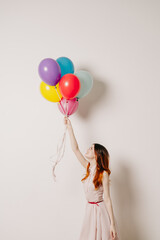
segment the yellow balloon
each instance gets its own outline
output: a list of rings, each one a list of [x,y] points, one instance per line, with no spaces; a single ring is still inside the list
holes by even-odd
[[[58,84],[55,86],[51,86],[42,81],[40,85],[40,91],[43,97],[49,101],[54,102],[59,102],[62,98],[62,96],[59,89],[59,81]],[[58,91],[58,95],[57,93]]]

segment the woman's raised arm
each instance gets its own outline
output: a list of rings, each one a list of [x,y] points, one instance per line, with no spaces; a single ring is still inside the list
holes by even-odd
[[[83,167],[87,168],[88,163],[87,161],[82,154],[79,149],[79,147],[76,139],[74,133],[71,122],[65,115],[64,120],[64,124],[67,124],[67,128],[69,133],[71,145],[71,147],[77,158],[83,166]]]

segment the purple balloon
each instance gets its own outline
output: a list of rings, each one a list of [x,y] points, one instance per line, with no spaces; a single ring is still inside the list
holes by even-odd
[[[55,86],[60,80],[61,76],[61,70],[59,64],[54,60],[50,58],[45,58],[47,59],[43,59],[40,63],[38,69],[39,74],[42,80],[47,84],[51,86]]]

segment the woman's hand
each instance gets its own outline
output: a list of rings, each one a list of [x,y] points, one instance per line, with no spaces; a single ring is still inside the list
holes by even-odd
[[[71,127],[71,122],[67,116],[65,116],[64,119],[64,124],[68,127],[66,128],[71,128],[72,126]]]
[[[111,223],[110,228],[110,232],[112,239],[115,239],[117,234],[116,232],[115,225],[112,225]]]
[[[78,144],[76,139],[74,133],[71,122],[67,116],[64,116],[64,124],[67,126],[69,135],[70,136],[71,146],[73,151],[74,151],[78,148]]]

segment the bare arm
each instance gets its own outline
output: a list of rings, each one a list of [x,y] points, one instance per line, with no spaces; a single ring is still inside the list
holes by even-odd
[[[79,161],[82,165],[83,167],[87,168],[88,163],[87,161],[82,154],[79,149],[79,147],[76,139],[74,133],[71,122],[67,117],[64,117],[64,124],[67,124],[67,127],[69,134],[71,145],[71,147],[74,153]]]
[[[104,196],[104,200],[107,207],[108,212],[110,217],[111,222],[112,223],[110,224],[115,226],[115,223],[113,210],[112,203],[110,195],[109,184],[109,176],[107,172],[105,170],[103,173],[103,182]]]

